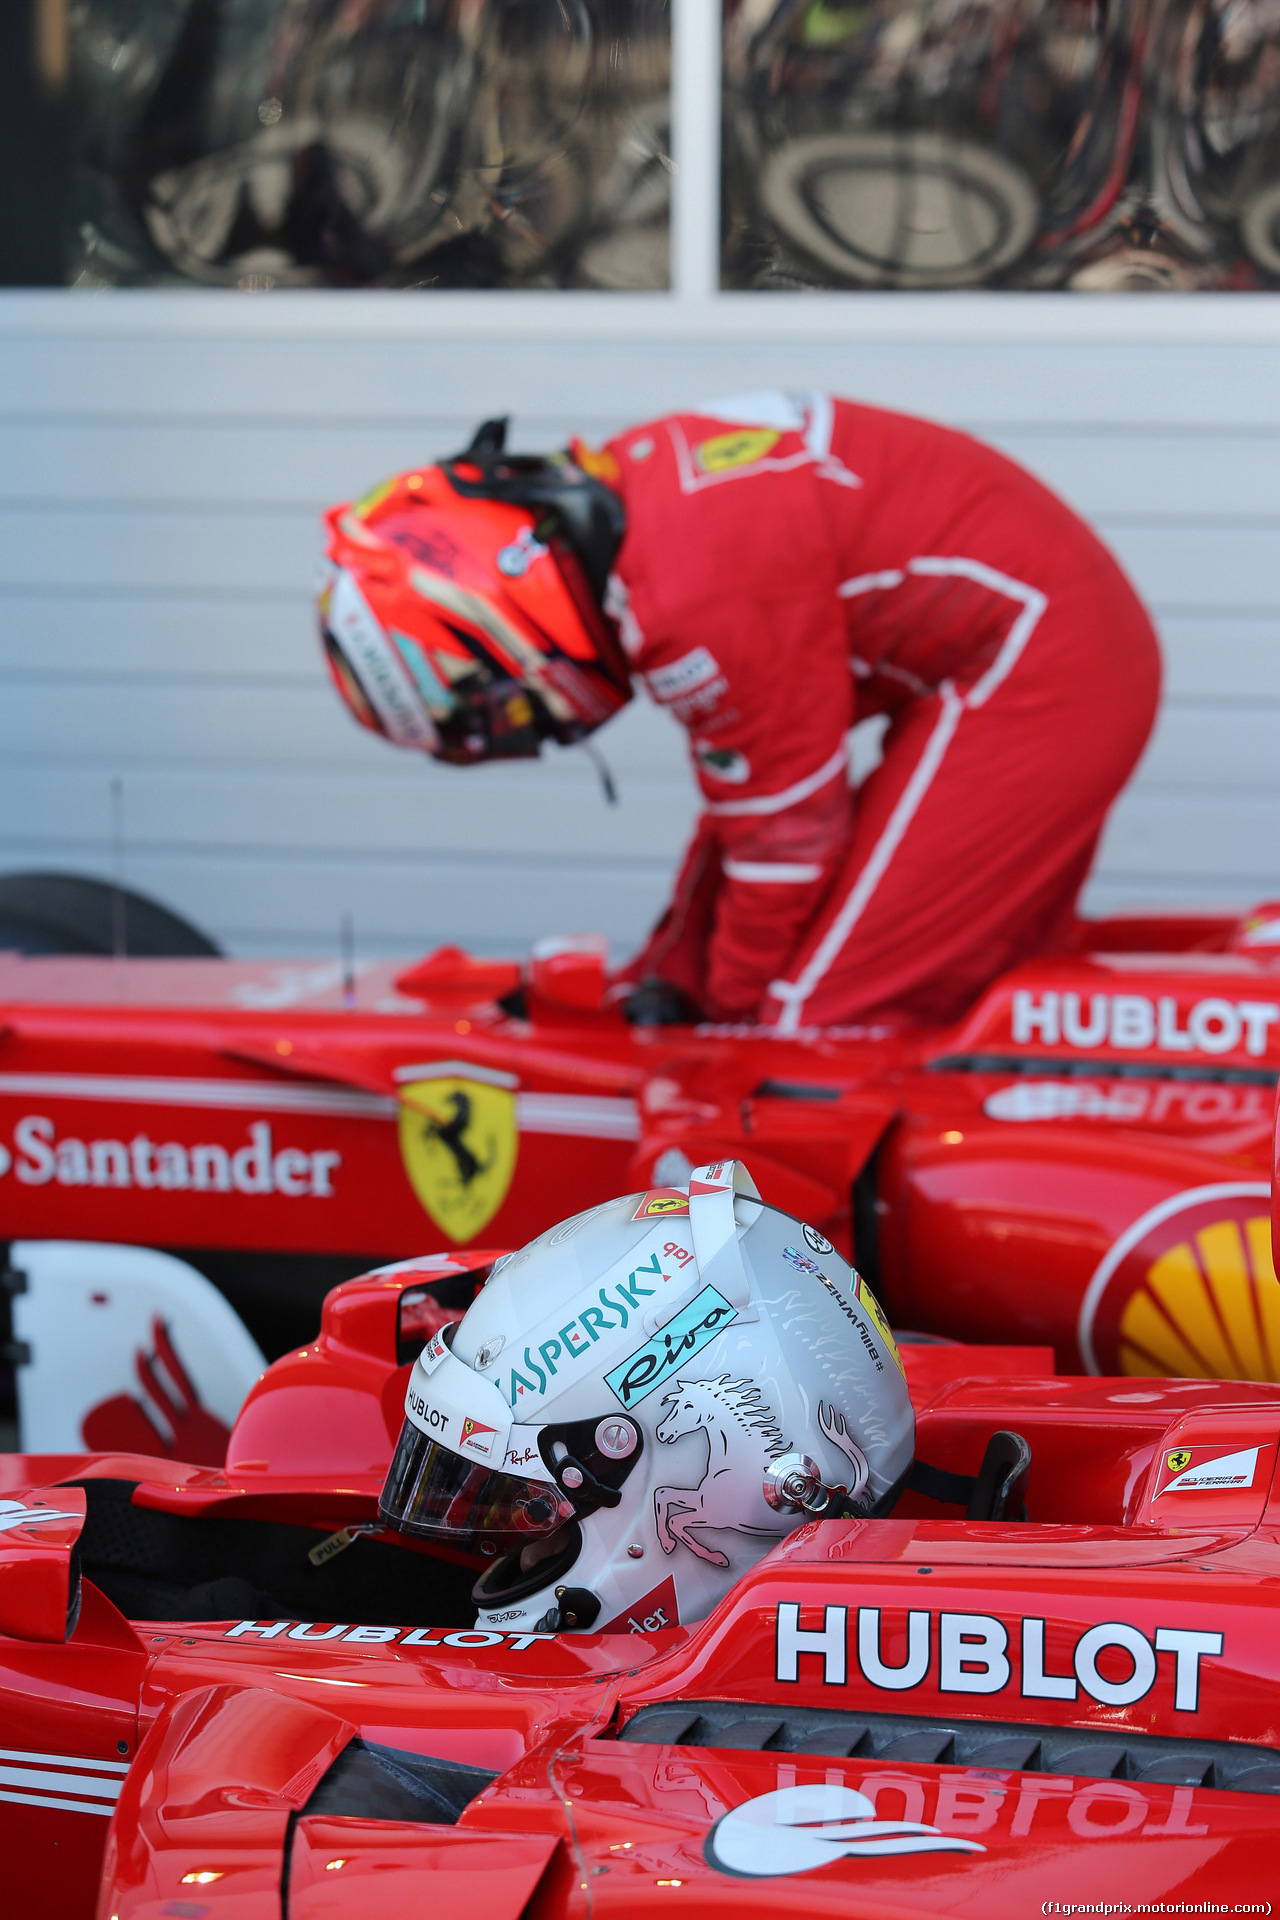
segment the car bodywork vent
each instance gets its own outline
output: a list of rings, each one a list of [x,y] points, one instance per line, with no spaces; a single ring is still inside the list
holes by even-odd
[[[646,1705],[624,1724],[617,1737],[624,1742],[975,1767],[987,1769],[1194,1786],[1241,1792],[1280,1794],[1280,1751],[1250,1744],[1035,1725],[869,1713],[863,1714],[724,1702],[683,1702]]]
[[[322,1778],[303,1810],[304,1814],[450,1825],[455,1824],[464,1808],[498,1776],[494,1771],[357,1739],[351,1740]]]
[[[1249,1067],[1214,1063],[1196,1064],[1169,1063],[1151,1059],[1127,1060],[1100,1058],[1091,1052],[1088,1056],[1045,1056],[972,1053],[937,1056],[924,1064],[927,1072],[1052,1078],[1123,1079],[1275,1087],[1279,1076],[1275,1067]]]

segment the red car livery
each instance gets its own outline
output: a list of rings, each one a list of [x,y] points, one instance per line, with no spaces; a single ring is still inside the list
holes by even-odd
[[[600,943],[563,943],[525,968],[446,951],[405,972],[369,964],[348,1006],[337,968],[235,962],[0,958],[0,1238],[21,1245],[87,1242],[170,1249],[221,1285],[269,1353],[308,1336],[327,1284],[364,1266],[414,1254],[426,1238],[453,1248],[522,1243],[561,1217],[621,1192],[644,1192],[655,1209],[683,1204],[664,1189],[714,1158],[746,1158],[767,1200],[815,1224],[864,1270],[895,1324],[960,1338],[1048,1343],[1065,1371],[1280,1381],[1280,1305],[1269,1235],[1274,1090],[1280,1063],[1280,979],[1268,950],[1225,919],[1103,922],[1090,930],[1090,950],[1035,962],[1005,976],[952,1028],[788,1036],[730,1026],[634,1030],[609,1006]],[[34,1294],[13,1300],[14,1332],[42,1364]],[[148,1312],[114,1393],[135,1393],[135,1357],[156,1351]],[[227,1427],[239,1398],[213,1407]]]
[[[605,1633],[476,1630],[467,1596],[481,1559],[431,1553],[379,1530],[376,1504],[399,1424],[427,1265],[349,1283],[330,1296],[320,1337],[269,1370],[249,1398],[219,1469],[124,1455],[6,1456],[0,1505],[0,1812],[10,1910],[72,1920],[85,1916],[401,1916],[460,1900],[487,1920],[647,1914],[669,1899],[702,1914],[844,1914],[1013,1916],[1085,1900],[1225,1903],[1230,1912],[1266,1912],[1280,1819],[1280,1693],[1272,1590],[1280,1563],[1275,1481],[1280,1390],[1269,1385],[1054,1378],[1043,1351],[909,1344],[902,1351],[917,1414],[917,1459],[932,1468],[939,1496],[909,1491],[889,1518],[802,1524],[740,1579],[706,1621],[679,1622],[670,1577]],[[1027,1452],[1024,1519],[963,1511],[952,1492],[1013,1429]]]

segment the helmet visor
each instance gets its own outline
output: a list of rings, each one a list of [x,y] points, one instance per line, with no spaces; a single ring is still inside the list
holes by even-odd
[[[438,746],[438,733],[430,712],[403,656],[395,651],[352,571],[338,566],[321,602],[321,636],[340,693],[362,724],[374,726],[396,744],[431,752]]]
[[[476,673],[455,688],[455,709],[448,718],[437,722],[438,745],[433,749],[436,758],[454,764],[473,764],[488,760],[538,757],[543,736],[551,737],[552,728],[521,682]]]
[[[461,1541],[502,1536],[515,1545],[550,1532],[573,1515],[574,1508],[553,1483],[502,1473],[460,1455],[427,1435],[406,1417],[379,1504],[380,1518],[388,1525],[416,1537]]]
[[[330,674],[345,704],[360,724],[371,731],[385,734],[386,730],[366,694],[355,671],[331,633],[322,624],[321,637]]]

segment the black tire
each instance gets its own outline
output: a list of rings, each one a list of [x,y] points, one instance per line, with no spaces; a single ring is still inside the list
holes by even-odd
[[[220,957],[220,948],[188,922],[147,897],[93,878],[60,873],[20,873],[0,876],[0,947],[28,954],[112,954],[116,949],[117,902],[122,908],[124,952],[133,957]]]

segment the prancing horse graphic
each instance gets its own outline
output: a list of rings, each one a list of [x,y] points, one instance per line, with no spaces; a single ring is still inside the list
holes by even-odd
[[[424,1132],[427,1137],[439,1140],[452,1156],[462,1185],[467,1188],[480,1174],[488,1172],[493,1163],[492,1151],[487,1161],[481,1162],[467,1144],[464,1137],[472,1121],[472,1099],[465,1091],[454,1090],[446,1098],[446,1103],[452,1108],[454,1117],[444,1124],[432,1116],[426,1116]]]
[[[511,1087],[466,1077],[463,1063],[441,1063],[435,1068],[401,1070],[397,1126],[402,1161],[414,1192],[438,1228],[460,1245],[472,1240],[500,1209],[510,1188],[518,1157],[519,1123],[514,1076],[493,1075],[494,1082],[511,1078]],[[489,1070],[478,1067],[477,1075],[487,1075]]]

